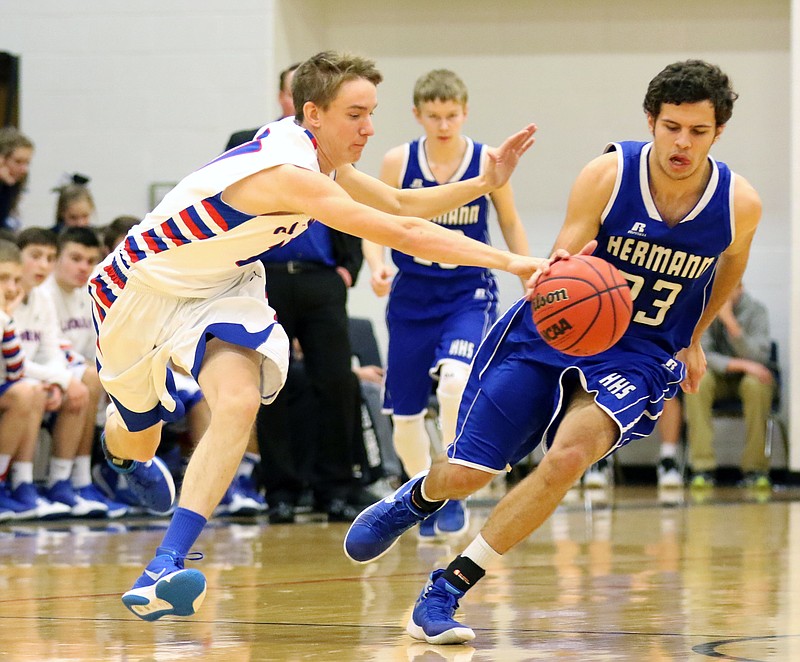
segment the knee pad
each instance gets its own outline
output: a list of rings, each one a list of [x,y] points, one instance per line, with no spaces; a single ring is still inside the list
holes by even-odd
[[[395,450],[407,474],[413,476],[430,467],[431,462],[430,449],[430,439],[425,427],[424,414],[410,417],[401,417],[393,416],[394,430],[393,438]]]
[[[445,361],[440,368],[439,381],[436,392],[439,405],[439,413],[443,444],[445,448],[455,439],[457,416],[461,398],[469,375],[470,365],[455,361]]]

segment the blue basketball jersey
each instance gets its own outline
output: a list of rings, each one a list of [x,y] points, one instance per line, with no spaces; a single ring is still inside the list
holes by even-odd
[[[461,233],[471,238],[486,244],[490,244],[488,225],[489,195],[484,195],[454,210],[431,219],[436,224]],[[485,276],[489,270],[478,267],[469,267],[440,263],[434,263],[392,249],[392,259],[400,272],[420,276],[448,279],[456,278],[461,279],[471,276]],[[439,185],[429,167],[425,149],[426,140],[424,137],[406,144],[405,161],[398,184],[400,188],[417,188],[430,187]],[[467,147],[461,165],[448,182],[454,182],[476,177],[482,172],[482,160],[485,146],[466,137]]]
[[[705,191],[693,209],[672,228],[660,217],[649,187],[648,158],[653,143],[631,142],[610,143],[605,151],[616,151],[619,161],[616,184],[611,198],[602,215],[596,255],[607,260],[621,271],[631,286],[633,313],[631,325],[617,346],[621,349],[659,349],[671,355],[689,344],[694,329],[708,301],[719,256],[733,241],[734,221],[732,206],[734,177],[727,166],[709,157],[711,175]]]

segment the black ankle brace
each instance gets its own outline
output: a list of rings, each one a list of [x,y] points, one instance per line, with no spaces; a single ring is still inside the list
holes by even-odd
[[[101,448],[105,458],[111,467],[120,473],[128,473],[135,467],[135,460],[119,458],[110,453],[106,444],[105,436],[104,433],[101,437]]]
[[[432,513],[441,508],[445,501],[429,501],[423,498],[421,487],[424,479],[420,479],[411,487],[411,499],[414,505],[421,511],[425,513]]]
[[[481,579],[485,574],[485,570],[470,559],[459,555],[449,565],[442,576],[452,585],[461,591],[465,592]]]

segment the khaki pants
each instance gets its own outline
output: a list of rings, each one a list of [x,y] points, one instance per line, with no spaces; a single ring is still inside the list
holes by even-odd
[[[735,374],[721,374],[708,370],[702,379],[697,394],[684,394],[684,403],[687,427],[690,467],[695,472],[713,471],[717,465],[713,444],[714,436],[712,410],[713,403],[721,399],[737,397],[742,401],[745,426],[745,445],[741,462],[741,471],[767,473],[769,469],[769,458],[765,455],[766,425],[770,414],[775,385],[765,385],[751,375]]]

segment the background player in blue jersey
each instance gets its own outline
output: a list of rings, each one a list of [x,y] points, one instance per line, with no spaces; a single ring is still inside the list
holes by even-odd
[[[390,336],[383,408],[393,415],[395,448],[409,477],[429,467],[431,445],[424,419],[435,378],[442,440],[445,448],[454,440],[458,407],[474,354],[487,331],[496,319],[497,286],[491,270],[427,261],[393,249],[392,258],[399,271],[395,277],[384,261],[384,247],[365,241],[364,252],[372,273],[371,285],[380,297],[391,291],[386,316]],[[413,93],[414,115],[425,131],[424,137],[391,149],[384,157],[380,178],[389,185],[405,189],[426,188],[474,177],[482,172],[486,162],[487,147],[460,133],[468,112],[468,92],[465,83],[452,71],[440,69],[423,74],[416,82]],[[490,243],[488,222],[490,202],[495,206],[499,225],[509,251],[528,255],[528,242],[514,202],[510,183],[433,219],[433,223],[485,243]],[[419,527],[421,536],[462,532],[468,525],[467,511],[461,501],[453,500]]]
[[[367,562],[386,552],[400,534],[453,498],[464,498],[544,442],[548,450],[539,466],[498,503],[476,539],[446,568],[434,571],[416,603],[407,631],[414,637],[433,643],[457,643],[474,639],[474,632],[453,618],[459,600],[503,554],[538,528],[552,513],[572,485],[592,463],[630,441],[650,434],[666,399],[675,395],[679,386],[694,393],[706,367],[699,339],[741,278],[761,212],[760,198],[750,184],[708,155],[730,117],[736,96],[726,75],[717,67],[695,59],[669,65],[651,81],[643,104],[653,142],[612,144],[606,153],[590,162],[579,175],[570,194],[565,221],[555,244],[559,252],[592,251],[617,266],[629,279],[634,306],[632,324],[616,346],[596,356],[581,358],[567,356],[547,347],[533,326],[529,301],[517,303],[496,323],[478,351],[461,404],[457,438],[448,450],[448,462],[436,462],[426,477],[412,479],[385,500],[367,508],[352,525],[345,539],[345,552],[356,561]]]
[[[295,72],[293,87],[296,115],[265,126],[253,140],[220,156],[184,178],[96,269],[89,285],[98,335],[97,357],[100,377],[114,405],[106,420],[104,449],[110,466],[127,475],[130,489],[149,497],[156,511],[170,507],[175,489],[154,458],[163,422],[181,416],[174,392],[173,370],[190,372],[201,387],[212,416],[186,470],[179,503],[157,553],[122,601],[139,618],[152,621],[169,614],[189,616],[199,608],[206,591],[205,577],[197,570],[184,568],[184,561],[239,467],[259,405],[273,401],[286,378],[289,342],[265,296],[264,268],[258,257],[301,234],[316,219],[335,229],[383,243],[424,258],[502,269],[528,279],[544,261],[502,251],[441,229],[425,220],[503,185],[533,140],[533,125],[519,131],[492,152],[488,169],[479,177],[433,190],[399,191],[357,170],[354,166],[374,131],[372,117],[382,76],[371,60],[327,51],[305,61]]]

